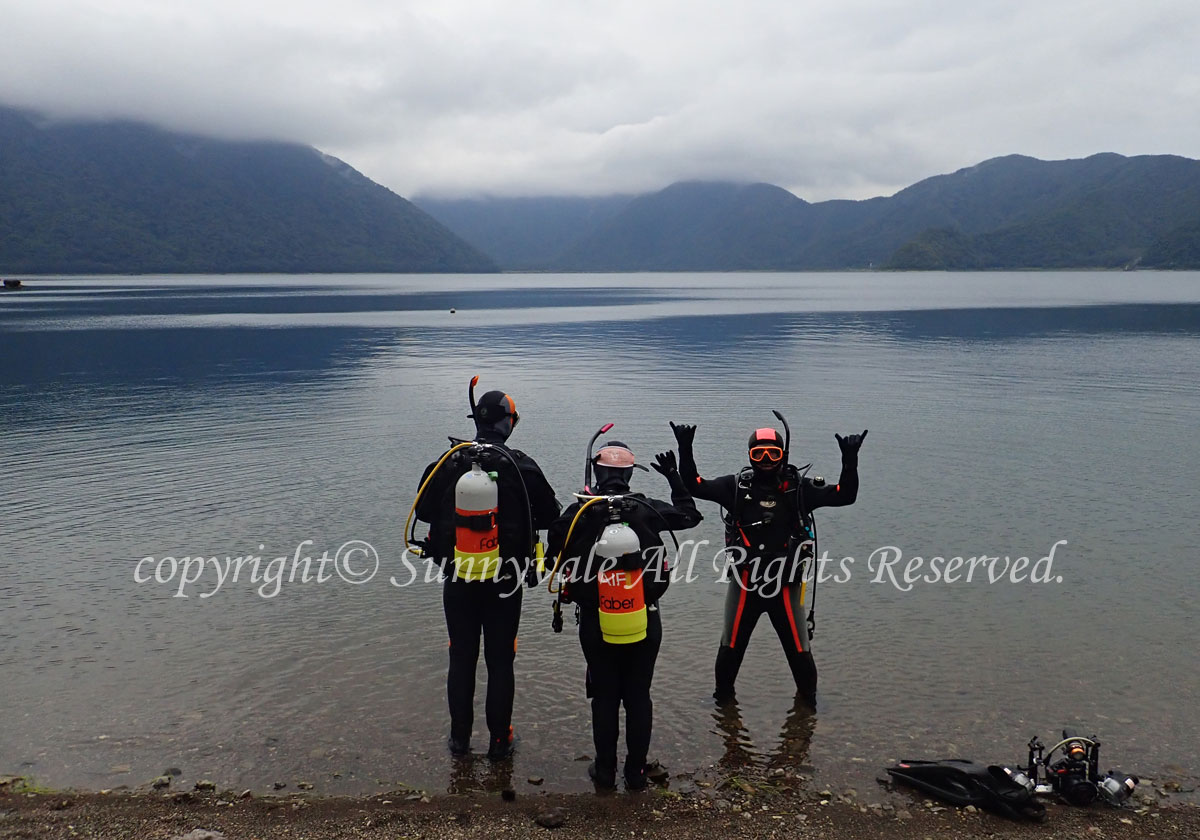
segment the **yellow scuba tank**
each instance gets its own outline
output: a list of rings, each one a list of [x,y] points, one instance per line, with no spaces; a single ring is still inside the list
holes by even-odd
[[[497,473],[483,471],[478,462],[473,460],[470,471],[463,474],[455,484],[455,545],[454,556],[455,574],[458,579],[472,581],[496,578],[500,565]]]
[[[648,621],[643,582],[645,572],[640,562],[635,570],[613,569],[598,573],[599,605],[599,620],[603,641],[613,644],[625,644],[637,642],[646,638]],[[640,559],[640,540],[628,524],[613,521],[605,528],[596,545],[595,556],[601,559],[603,566],[611,566],[604,560],[612,561],[631,554]]]

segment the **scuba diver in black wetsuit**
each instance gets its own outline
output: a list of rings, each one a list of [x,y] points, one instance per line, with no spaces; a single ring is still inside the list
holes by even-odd
[[[658,602],[669,585],[669,572],[660,531],[695,527],[702,519],[679,473],[673,451],[659,454],[653,467],[671,482],[671,504],[629,491],[629,482],[636,464],[633,453],[620,441],[608,441],[595,458],[596,487],[585,478],[585,490],[592,496],[570,506],[548,530],[550,557],[567,557],[562,564],[563,583],[559,601],[578,604],[579,638],[588,666],[587,685],[592,707],[595,760],[588,771],[599,789],[615,788],[620,705],[625,707],[627,754],[623,772],[628,790],[645,789],[652,724],[651,682],[662,634]],[[555,630],[562,629],[557,604]]]
[[[717,502],[725,510],[725,542],[734,562],[735,579],[726,594],[723,632],[715,666],[715,698],[721,702],[735,697],[735,683],[749,639],[760,616],[766,611],[784,648],[799,696],[815,707],[817,673],[810,646],[814,617],[810,610],[806,627],[803,610],[805,597],[804,564],[810,555],[815,532],[811,514],[818,507],[852,505],[858,493],[857,454],[867,433],[836,437],[842,454],[842,471],[837,485],[830,487],[821,479],[809,477],[788,462],[789,444],[774,428],[761,428],[752,433],[748,443],[750,466],[738,473],[709,480],[699,477],[692,449],[696,426],[671,424],[679,445],[681,474],[695,498]]]
[[[487,673],[486,720],[490,736],[487,756],[495,761],[507,757],[513,750],[512,710],[514,698],[514,663],[522,601],[521,580],[535,586],[537,569],[532,565],[539,531],[552,524],[562,508],[538,465],[530,456],[504,445],[519,420],[513,399],[502,391],[490,391],[474,402],[475,376],[469,393],[476,433],[473,443],[450,438],[454,446],[425,469],[413,510],[417,518],[431,525],[421,552],[441,565],[444,574],[443,603],[450,643],[447,693],[451,722],[448,744],[452,754],[461,756],[470,752],[476,667],[482,632]]]

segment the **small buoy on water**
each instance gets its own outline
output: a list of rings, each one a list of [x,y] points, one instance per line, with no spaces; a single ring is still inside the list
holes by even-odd
[[[456,309],[454,308],[452,308],[449,310],[451,315],[456,313]]]

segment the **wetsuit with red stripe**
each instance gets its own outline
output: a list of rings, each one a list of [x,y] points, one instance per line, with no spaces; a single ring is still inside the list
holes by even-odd
[[[815,703],[817,675],[803,610],[801,579],[803,569],[794,561],[801,542],[808,538],[803,525],[812,511],[821,507],[850,505],[855,501],[858,489],[857,455],[844,456],[838,484],[830,485],[800,477],[795,469],[771,472],[752,470],[749,481],[740,480],[738,474],[709,479],[699,477],[692,452],[681,446],[680,470],[695,498],[716,502],[727,511],[726,546],[740,549],[734,556],[743,559],[730,571],[730,583],[726,592],[723,631],[715,665],[716,697],[720,700],[733,698],[735,682],[752,632],[763,613],[768,615],[785,652],[799,694],[810,703]]]

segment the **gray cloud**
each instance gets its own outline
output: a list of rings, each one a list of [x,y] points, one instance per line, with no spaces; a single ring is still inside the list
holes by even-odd
[[[1013,151],[1045,158],[1078,157],[1101,151],[1200,155],[1200,126],[1193,116],[1200,84],[1194,44],[1200,43],[1200,8],[1191,0],[1153,0],[1104,6],[1081,0],[983,0],[967,4],[942,0],[749,1],[744,3],[509,0],[505,2],[347,0],[337,3],[211,0],[164,4],[158,0],[0,0],[7,35],[0,101],[69,116],[122,116],[225,137],[286,139],[316,145],[402,194],[488,194],[603,193],[648,190],[688,177],[771,181],[809,200],[888,194],[917,180]]]

